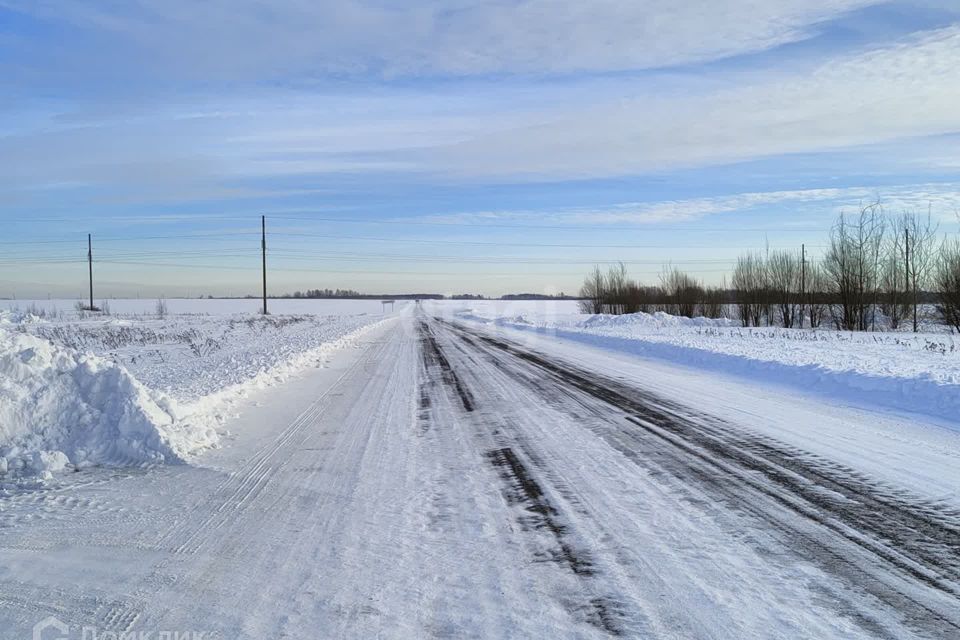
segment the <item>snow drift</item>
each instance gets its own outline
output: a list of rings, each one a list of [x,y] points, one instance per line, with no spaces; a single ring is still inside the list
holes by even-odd
[[[99,464],[131,465],[182,461],[193,452],[215,445],[218,439],[216,431],[210,427],[177,420],[175,403],[164,395],[149,389],[135,379],[122,367],[106,359],[57,345],[47,340],[0,328],[0,472],[11,476],[46,475],[70,465],[81,467]]]
[[[609,350],[742,377],[766,384],[772,383],[790,386],[845,402],[870,405],[933,416],[956,424],[960,415],[960,352],[950,334],[853,333],[822,329],[743,328],[728,319],[684,318],[661,313],[620,315],[530,312],[518,315],[515,308],[506,313],[478,305],[453,311],[455,317],[496,327],[546,335]]]

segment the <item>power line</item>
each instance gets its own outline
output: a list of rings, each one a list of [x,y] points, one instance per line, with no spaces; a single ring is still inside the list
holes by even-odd
[[[259,232],[229,232],[219,233],[210,233],[140,236],[110,237],[98,238],[98,242],[126,242],[148,240],[191,239],[208,239],[213,240],[227,237],[250,236],[258,236]],[[4,241],[0,241],[1,245],[36,245],[59,244],[71,244],[79,242],[83,239],[79,236],[75,239]]]
[[[646,231],[684,231],[701,232],[705,231],[716,232],[720,231],[739,232],[772,232],[801,233],[822,231],[817,227],[796,227],[782,228],[760,227],[716,227],[664,225],[648,221],[607,221],[588,224],[526,224],[479,221],[474,222],[375,218],[354,219],[319,216],[311,216],[306,214],[302,216],[284,215],[270,215],[274,219],[307,222],[327,222],[349,224],[383,224],[388,225],[487,228],[571,230],[587,230],[600,231],[607,227],[629,226],[633,228],[642,228]],[[695,221],[689,225],[696,225]]]
[[[430,214],[422,216],[430,219],[419,219],[415,217],[395,217],[369,216],[364,212],[359,212],[350,217],[339,217],[326,214],[315,215],[309,212],[297,213],[267,212],[265,214],[274,219],[309,223],[316,222],[348,224],[484,228],[569,230],[598,230],[620,227],[642,228],[649,231],[734,232],[804,233],[821,231],[822,227],[815,227],[721,226],[705,227],[696,220],[679,224],[674,222],[665,224],[649,220],[606,220],[589,223],[525,223],[499,222],[494,219],[483,219],[481,214]],[[71,223],[105,220],[136,222],[148,222],[152,224],[177,224],[192,223],[201,224],[208,221],[236,221],[249,222],[262,214],[252,215],[225,214],[134,216],[106,216],[65,218],[49,217],[32,217],[28,219],[10,221],[28,223],[42,222]],[[448,220],[436,219],[445,215],[452,216],[460,215],[475,216],[475,220]],[[580,212],[571,210],[568,215],[591,215],[589,210]]]
[[[678,245],[666,247],[662,244],[589,244],[577,243],[573,244],[543,243],[525,243],[485,241],[412,238],[390,238],[366,236],[338,235],[306,233],[286,233],[282,231],[271,235],[286,237],[301,238],[318,238],[334,240],[358,240],[399,243],[434,244],[446,244],[476,246],[496,246],[553,248],[584,249],[594,248],[605,249],[650,249],[654,248],[667,249],[703,249],[726,248],[715,244],[707,245]]]
[[[272,268],[271,272],[339,273],[387,275],[452,275],[463,276],[464,272],[415,271],[377,270],[351,270],[296,268]],[[104,264],[180,268],[225,270],[236,271],[261,271],[260,267],[231,267],[219,265],[210,265],[187,263],[123,261],[100,260],[97,264]],[[541,273],[491,274],[484,274],[484,277],[495,275],[517,277],[532,275],[555,276],[581,276],[582,272],[550,272]],[[707,270],[691,270],[690,273],[726,273],[728,269],[709,269]],[[661,273],[658,271],[637,272],[639,273],[652,274]]]

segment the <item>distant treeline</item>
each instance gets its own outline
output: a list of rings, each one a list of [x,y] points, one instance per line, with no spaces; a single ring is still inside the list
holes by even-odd
[[[818,327],[825,322],[845,330],[869,330],[884,326],[895,329],[908,322],[916,332],[922,304],[933,302],[939,321],[960,332],[960,238],[939,236],[930,215],[907,213],[895,218],[886,217],[880,204],[873,204],[862,208],[856,217],[840,216],[830,232],[828,249],[820,260],[807,260],[798,252],[780,250],[739,256],[731,276],[730,287],[710,287],[676,267],[665,266],[658,285],[649,286],[630,279],[623,263],[604,271],[597,267],[586,277],[581,292],[583,312],[616,314],[662,311],[679,316],[720,318],[729,314],[746,326]]]
[[[353,290],[345,289],[311,289],[304,291],[298,291],[278,297],[285,299],[424,299],[441,300],[445,299],[456,300],[487,300],[491,299],[510,300],[576,300],[580,298],[563,294],[555,295],[525,293],[504,295],[499,298],[490,298],[481,294],[454,294],[450,295],[417,293],[389,294],[363,294]],[[257,296],[246,296],[251,299]]]
[[[296,291],[291,294],[285,294],[278,297],[286,299],[392,299],[396,300],[403,299],[444,299],[444,296],[439,294],[417,293],[389,294],[364,294],[353,290],[335,289],[313,289],[304,291]]]
[[[501,296],[500,300],[578,300],[579,297],[566,295],[563,293],[556,295],[552,295],[528,293],[521,293],[519,294],[509,294]]]

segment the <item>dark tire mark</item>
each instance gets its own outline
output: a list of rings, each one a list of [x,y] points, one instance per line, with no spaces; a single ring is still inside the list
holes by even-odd
[[[488,451],[487,457],[510,488],[506,493],[507,501],[513,504],[520,504],[532,515],[521,520],[521,524],[529,528],[546,530],[550,532],[556,540],[558,547],[554,560],[565,562],[576,575],[590,576],[594,574],[593,564],[585,554],[574,550],[567,540],[567,527],[558,522],[558,513],[545,496],[540,485],[529,473],[525,466],[510,447]]]
[[[563,515],[550,501],[543,488],[517,452],[511,446],[503,446],[486,452],[485,457],[504,484],[502,492],[508,505],[523,507],[524,514],[516,519],[524,530],[547,531],[554,542],[544,553],[535,552],[534,561],[565,565],[577,578],[585,581],[593,579],[597,573],[588,553],[572,545],[569,527],[562,522]],[[440,387],[430,373],[438,370],[444,386],[458,399],[467,414],[473,414],[476,407],[474,396],[454,370],[428,324],[422,321],[418,325],[424,368],[428,378],[421,384],[418,416],[422,433],[429,431],[433,404],[429,391]],[[613,598],[597,595],[595,589],[589,589],[590,595],[582,601],[567,603],[569,610],[583,621],[611,636],[624,636],[623,620],[625,607]],[[508,439],[508,434],[513,435],[513,429],[502,429],[498,427],[486,434],[498,441]],[[476,364],[472,355],[466,353],[469,364]]]
[[[550,552],[549,561],[566,564],[574,574],[587,579],[596,575],[594,564],[585,551],[576,549],[568,540],[569,535],[568,528],[560,522],[560,513],[552,506],[539,483],[535,480],[517,454],[509,446],[487,452],[488,459],[498,471],[502,480],[507,484],[508,490],[504,492],[509,503],[523,506],[530,516],[518,519],[523,527],[551,532],[557,546]],[[586,604],[573,606],[575,610],[582,613],[587,622],[612,636],[624,635],[621,621],[623,614],[621,606],[613,600],[602,597],[592,597]]]
[[[958,617],[929,606],[911,589],[910,595],[883,580],[849,558],[836,548],[836,535],[873,557],[877,567],[887,566],[902,577],[954,599],[960,595],[960,528],[954,519],[955,513],[901,492],[874,484],[841,465],[830,465],[802,451],[692,411],[673,402],[606,377],[568,365],[556,363],[502,339],[443,322],[471,345],[484,344],[497,367],[552,399],[564,394],[582,404],[578,391],[620,411],[639,432],[617,431],[620,451],[640,464],[649,464],[651,437],[660,443],[657,450],[661,466],[684,482],[694,481],[725,504],[761,519],[793,541],[824,569],[858,586],[901,612],[912,625],[929,633],[960,632]],[[809,526],[799,525],[750,500],[759,493],[802,521],[826,530],[820,535],[810,535]],[[498,361],[497,352],[509,354],[549,376],[528,376]],[[857,622],[882,634],[867,618]]]
[[[420,337],[421,351],[425,367],[429,370],[432,366],[440,367],[442,380],[449,386],[454,389],[465,411],[474,412],[475,400],[460,378],[452,368],[449,362],[437,343],[436,339],[429,325],[425,322],[419,322],[418,331]]]

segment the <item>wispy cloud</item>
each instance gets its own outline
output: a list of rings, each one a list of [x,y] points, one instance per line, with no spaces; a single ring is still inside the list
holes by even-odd
[[[853,187],[741,193],[737,194],[661,201],[616,203],[600,207],[579,207],[546,211],[520,210],[485,211],[416,217],[412,220],[442,223],[468,223],[480,226],[510,223],[552,225],[604,225],[621,224],[654,225],[690,223],[721,214],[750,212],[768,208],[778,210],[786,209],[796,214],[816,211],[821,215],[831,215],[860,206],[879,202],[889,215],[898,215],[905,211],[930,211],[944,221],[952,221],[960,207],[960,182],[939,183],[874,187]],[[803,217],[798,217],[796,222],[803,223]]]
[[[530,0],[486,2],[479,0],[424,0],[417,2],[384,3],[361,0],[326,0],[322,2],[275,0],[267,5],[257,0],[144,0],[103,3],[63,0],[0,0],[0,7],[69,28],[64,43],[51,43],[53,50],[35,50],[37,63],[50,63],[65,46],[71,46],[71,56],[60,61],[69,69],[96,63],[105,76],[147,74],[166,78],[227,80],[273,78],[277,74],[314,76],[318,74],[449,75],[636,70],[707,61],[763,50],[811,37],[821,24],[851,10],[880,3],[884,0],[778,0],[722,2],[707,0],[595,0],[588,3],[563,0]],[[75,46],[88,34],[96,35],[95,46]]]
[[[371,184],[408,179],[425,193],[435,186],[554,182],[641,176],[805,153],[848,152],[837,173],[855,172],[868,154],[882,154],[883,171],[893,185],[957,167],[960,153],[936,137],[960,132],[960,24],[829,56],[802,57],[797,64],[756,63],[740,70],[608,74],[704,61],[769,49],[810,37],[836,17],[879,3],[872,0],[782,0],[724,3],[701,0],[577,3],[543,0],[504,3],[454,2],[379,3],[343,0],[322,3],[233,1],[140,0],[126,3],[79,3],[56,0],[0,0],[0,6],[57,28],[62,40],[20,37],[0,45],[0,61],[28,71],[9,78],[8,91],[28,91],[26,99],[0,102],[0,197],[28,207],[33,198],[73,206],[106,202],[153,205],[248,200],[282,206],[285,199],[337,189],[339,175]],[[791,201],[827,201],[831,190],[779,191],[758,183],[755,192],[722,199],[677,198],[653,204],[600,205],[569,213],[592,221],[677,221]],[[72,92],[28,92],[30,83],[59,85],[71,74],[89,84]],[[126,86],[152,85],[161,99],[144,99]],[[932,135],[930,149],[908,142]],[[533,209],[556,209],[545,197]],[[115,82],[101,98],[98,82]],[[384,76],[404,76],[404,81],[383,81]]]
[[[695,81],[684,95],[599,100],[594,107],[577,109],[551,121],[531,121],[528,126],[492,133],[436,150],[442,164],[469,175],[577,178],[629,174],[684,167],[706,166],[775,155],[833,150],[915,136],[960,132],[960,25],[918,35],[895,44],[834,60],[809,72],[773,74],[719,90],[700,90]]]

